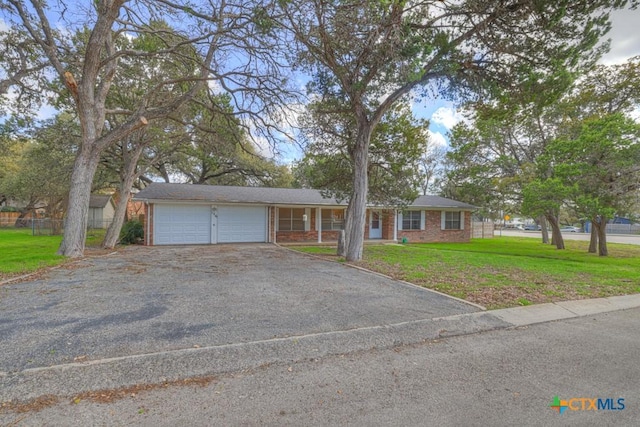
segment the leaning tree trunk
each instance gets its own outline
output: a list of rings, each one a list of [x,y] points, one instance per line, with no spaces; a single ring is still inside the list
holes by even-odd
[[[118,242],[119,236],[126,217],[128,203],[131,193],[131,185],[121,181],[120,187],[118,190],[118,201],[115,210],[113,219],[107,230],[101,246],[106,249],[113,249]]]
[[[364,231],[366,220],[366,206],[368,187],[368,174],[367,176],[369,139],[370,131],[361,129],[358,134],[358,138],[354,148],[353,158],[354,162],[353,181],[353,192],[346,213],[346,228],[345,232],[346,258],[347,261],[358,261],[362,259],[364,240]]]
[[[93,180],[99,161],[99,152],[93,149],[91,144],[87,144],[83,143],[79,152],[76,157],[72,175],[68,202],[69,204],[66,217],[64,223],[64,230],[63,239],[57,253],[69,257],[75,258],[82,257],[84,253],[85,242],[88,217],[88,210]]]
[[[539,224],[541,228],[542,242],[544,244],[549,244],[549,236],[547,227],[547,223],[546,219],[544,215],[542,215],[538,217],[538,224]]]
[[[557,249],[565,249],[564,240],[561,232],[559,226],[557,218],[555,215],[547,215],[546,218],[551,226],[552,230],[553,241]]]
[[[595,253],[597,252],[598,242],[598,235],[599,233],[598,228],[598,224],[596,220],[596,218],[592,218],[591,221],[590,244],[589,243],[588,253]]]
[[[114,248],[118,241],[122,227],[126,218],[128,202],[131,194],[131,190],[134,182],[138,176],[136,172],[137,165],[141,154],[146,144],[140,143],[130,153],[124,143],[122,148],[123,152],[124,167],[118,192],[119,196],[115,211],[113,220],[107,230],[102,244],[103,248],[110,249]]]
[[[608,221],[605,217],[601,217],[600,225],[598,229],[598,252],[599,256],[608,256],[608,252],[606,234],[606,226]]]

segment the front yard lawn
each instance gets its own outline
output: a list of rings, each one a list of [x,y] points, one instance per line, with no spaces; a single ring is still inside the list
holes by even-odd
[[[11,277],[36,271],[43,268],[62,264],[67,258],[55,254],[63,236],[33,236],[30,228],[0,228],[0,281]],[[91,230],[87,235],[86,246],[100,245],[104,234],[104,230]]]
[[[468,243],[448,243],[393,245],[375,245],[365,246],[363,261],[353,264],[479,304],[491,309],[565,300],[600,297],[640,293],[640,246],[616,244],[609,244],[610,257],[602,257],[587,253],[588,242],[576,241],[564,241],[568,249],[561,251],[550,245],[543,245],[538,238],[498,237],[491,239],[475,239]],[[336,259],[334,247],[296,247],[295,249]]]

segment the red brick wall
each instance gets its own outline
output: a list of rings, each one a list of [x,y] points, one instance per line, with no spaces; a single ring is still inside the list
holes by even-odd
[[[394,236],[395,215],[393,210],[384,210],[382,213],[382,239],[387,240],[393,240]]]
[[[464,230],[441,230],[441,211],[425,211],[425,230],[398,230],[398,239],[406,238],[408,243],[431,242],[466,242],[470,241],[471,235],[471,214],[465,211],[464,218]]]
[[[277,242],[285,243],[290,242],[318,242],[318,232],[314,230],[308,231],[277,231]],[[337,241],[338,237],[338,231],[322,231],[322,241],[324,242]]]
[[[153,238],[153,230],[154,218],[153,214],[154,210],[154,205],[145,203],[144,216],[144,220],[143,227],[144,225],[145,234],[144,245],[150,246],[154,245]],[[148,222],[148,227],[146,226]]]

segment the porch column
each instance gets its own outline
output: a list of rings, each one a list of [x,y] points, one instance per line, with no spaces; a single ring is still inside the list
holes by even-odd
[[[321,232],[322,234],[322,219],[321,208],[317,206],[316,211],[316,227],[318,231],[318,243],[322,243]]]
[[[277,243],[277,219],[278,221],[277,214],[277,209],[279,208],[273,207],[272,216],[272,218],[270,218],[270,222],[273,230],[272,229],[273,235],[273,243]]]
[[[394,211],[393,231],[393,237],[394,241],[397,241],[398,239],[397,231],[398,229],[397,218],[397,214],[398,210],[396,208]]]

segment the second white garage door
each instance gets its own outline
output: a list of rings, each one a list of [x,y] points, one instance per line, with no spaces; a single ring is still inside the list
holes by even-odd
[[[267,223],[266,207],[242,206],[219,206],[217,209],[218,213],[217,224],[217,239],[218,243],[244,242],[265,242],[267,239],[266,227]]]

